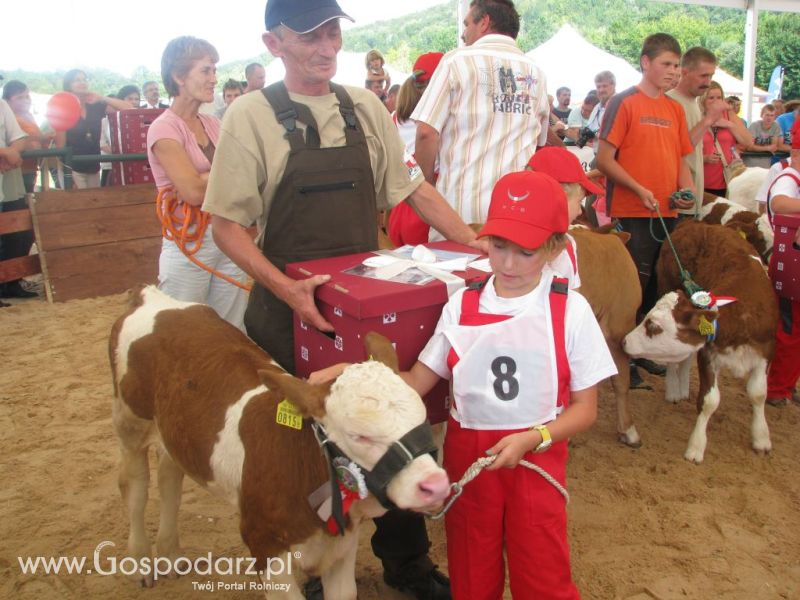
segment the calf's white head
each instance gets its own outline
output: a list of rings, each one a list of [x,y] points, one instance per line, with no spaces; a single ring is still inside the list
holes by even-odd
[[[354,461],[365,473],[368,488],[384,504],[393,504],[402,509],[426,511],[439,506],[449,494],[449,479],[429,452],[435,449],[430,433],[425,406],[420,396],[397,375],[397,357],[390,342],[378,334],[368,334],[366,342],[368,355],[375,360],[348,366],[333,383],[315,386],[286,374],[277,375],[264,371],[260,372],[265,384],[271,389],[280,389],[305,416],[311,417],[325,429],[320,429],[328,447]]]
[[[646,358],[659,362],[669,364],[680,363],[699,350],[709,340],[705,330],[708,326],[713,326],[718,315],[716,311],[702,309],[694,306],[683,291],[673,291],[664,295],[648,313],[639,325],[624,338],[623,345],[625,352],[635,358]]]

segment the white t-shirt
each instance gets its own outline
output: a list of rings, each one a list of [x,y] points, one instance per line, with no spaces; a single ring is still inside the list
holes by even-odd
[[[769,189],[773,182],[777,177],[786,167],[779,161],[772,165],[769,169],[765,178],[755,196],[756,201],[760,203],[766,203]]]
[[[570,368],[570,389],[575,392],[584,389],[618,373],[600,328],[589,304],[579,292],[569,291],[565,319],[566,337],[566,351]],[[420,361],[442,378],[450,380],[452,373],[447,364],[447,359],[451,346],[444,332],[447,328],[458,324],[461,316],[462,297],[467,288],[463,288],[451,296],[444,308],[434,333],[419,356]],[[549,292],[554,272],[544,268],[540,283],[534,290],[523,296],[512,298],[504,298],[497,296],[494,286],[494,277],[490,278],[480,295],[479,310],[484,313],[515,316],[521,313],[530,302],[549,303]],[[547,344],[547,340],[532,340],[531,344]]]
[[[573,237],[567,234],[568,243],[571,245],[575,261],[574,264],[566,248],[553,260],[549,262],[549,266],[558,276],[569,279],[568,285],[569,289],[576,289],[581,286],[581,282],[578,270],[577,262],[578,258],[577,249],[577,245]]]
[[[466,223],[484,223],[487,217],[493,186],[504,173],[523,170],[538,146],[545,146],[548,127],[549,112],[545,76],[532,60],[521,51],[511,37],[490,33],[469,46],[448,52],[441,60],[411,118],[429,125],[440,134],[438,190]],[[436,233],[432,228],[432,239],[441,239]]]
[[[568,117],[567,122],[567,128],[578,128],[579,130],[584,127],[588,124],[589,120],[588,118],[584,118],[582,112],[582,107],[573,108]],[[569,140],[573,141],[573,142],[577,141],[577,138],[574,139],[568,136],[564,136]]]
[[[784,195],[793,198],[800,198],[800,188],[794,178],[795,178],[800,179],[800,172],[791,167],[787,167],[786,169],[782,170],[780,174],[789,174],[794,176],[777,177],[769,193],[769,207],[772,211],[772,199],[777,196]]]
[[[588,121],[587,127],[596,133],[596,136],[599,137],[599,132],[606,107],[606,106],[601,103],[597,103],[594,107]],[[595,154],[596,154],[600,143],[596,143],[592,146]]]

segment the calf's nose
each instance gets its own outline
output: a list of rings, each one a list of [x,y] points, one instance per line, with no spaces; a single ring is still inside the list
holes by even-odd
[[[418,489],[423,498],[431,502],[436,502],[444,500],[447,496],[449,492],[449,480],[445,472],[439,471],[428,476],[418,483]]]

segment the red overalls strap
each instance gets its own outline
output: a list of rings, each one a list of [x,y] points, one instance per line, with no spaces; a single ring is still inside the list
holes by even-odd
[[[800,189],[800,180],[797,176],[792,173],[781,173],[771,183],[767,193],[767,213],[770,224],[774,229],[773,220],[773,214],[770,203],[771,199],[772,189],[777,181],[782,177],[788,176],[793,179]]]
[[[566,408],[569,402],[569,392],[570,370],[566,351],[565,324],[566,305],[568,294],[568,279],[555,277],[552,281],[549,296],[551,319],[553,328],[558,384],[558,398],[557,405]],[[469,286],[462,296],[461,312],[459,324],[466,326],[476,326],[494,323],[509,319],[511,315],[498,315],[486,313],[481,313],[479,309],[480,295],[488,279]],[[454,349],[451,348],[447,358],[448,367],[452,371],[459,359]]]
[[[573,273],[578,273],[578,266],[574,247],[571,239],[567,237],[565,248],[570,259],[573,269]]]

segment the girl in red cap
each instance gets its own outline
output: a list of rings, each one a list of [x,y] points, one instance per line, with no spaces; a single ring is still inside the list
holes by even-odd
[[[494,186],[487,222],[478,236],[489,237],[489,259],[493,274],[484,284],[463,289],[450,296],[434,333],[412,369],[400,375],[423,396],[442,378],[451,380],[453,398],[444,446],[444,465],[452,482],[458,481],[479,458],[492,455],[496,460],[463,488],[463,492],[445,515],[452,598],[468,600],[498,600],[503,597],[506,556],[512,597],[542,600],[578,599],[580,594],[571,578],[566,519],[566,471],[568,438],[591,427],[596,417],[597,383],[617,372],[589,303],[547,266],[563,249],[568,223],[567,199],[559,183],[549,175],[527,171],[505,175]],[[342,367],[333,367],[310,377],[312,382],[322,382]],[[523,459],[543,470],[549,478],[519,463]]]
[[[396,111],[391,116],[406,147],[405,158],[410,174],[414,175],[420,171],[415,158],[416,122],[409,118],[417,105],[443,55],[441,52],[429,52],[419,56],[414,64],[412,74],[401,86],[398,96]],[[395,246],[401,246],[405,244],[420,244],[428,242],[430,226],[421,219],[410,205],[404,201],[393,208],[390,213],[387,225],[387,234]],[[438,164],[435,169],[438,173]]]
[[[504,555],[507,559],[512,597],[548,600],[580,598],[571,576],[566,530],[566,471],[568,438],[591,427],[596,417],[596,383],[617,373],[601,331],[587,301],[554,274],[547,264],[562,252],[569,220],[566,197],[559,183],[548,175],[528,171],[504,175],[494,187],[487,222],[478,236],[490,238],[489,258],[493,274],[482,287],[455,293],[445,307],[434,334],[405,380],[423,395],[442,377],[452,379],[452,406],[445,440],[444,465],[452,481],[457,481],[480,456],[496,456],[494,463],[467,485],[446,516],[449,568],[454,599],[501,599],[504,586]],[[522,459],[538,466],[555,479],[556,486],[539,473],[519,464]]]

